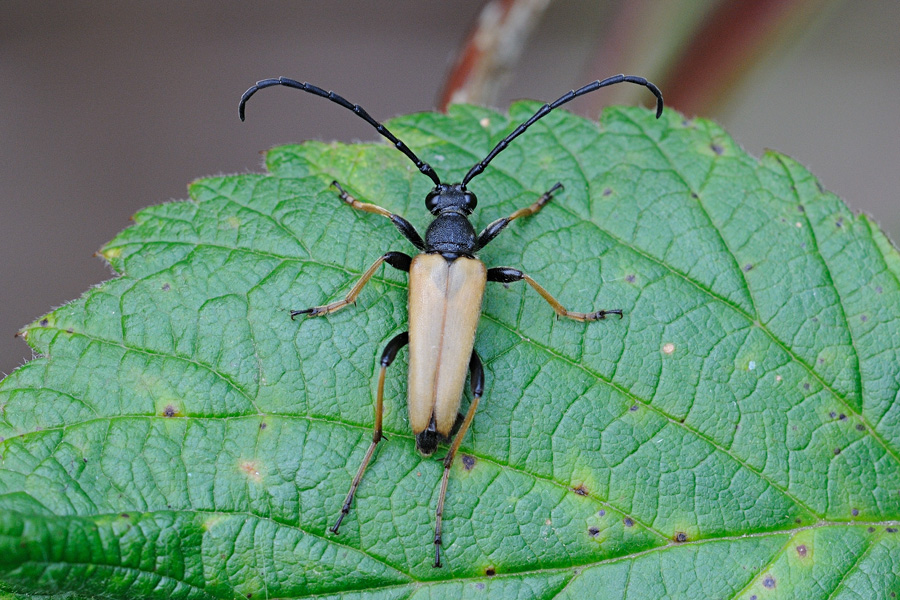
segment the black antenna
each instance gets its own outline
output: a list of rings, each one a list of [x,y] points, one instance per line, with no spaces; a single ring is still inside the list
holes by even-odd
[[[558,107],[578,97],[608,86],[624,82],[634,83],[648,88],[657,97],[657,105],[656,118],[660,117],[663,110],[663,98],[659,89],[652,83],[641,77],[620,74],[603,80],[599,80],[586,85],[579,89],[570,91],[553,102],[543,106],[530,118],[519,126],[510,134],[495,146],[493,150],[481,161],[472,167],[463,179],[461,184],[464,188],[470,180],[482,172],[493,159],[508,146],[510,142],[523,133],[534,123]]]
[[[245,105],[249,98],[258,91],[265,88],[280,85],[304,91],[327,99],[348,109],[371,125],[383,136],[393,143],[395,147],[407,156],[418,167],[419,171],[431,178],[437,187],[442,185],[438,176],[431,166],[418,158],[403,142],[396,137],[383,125],[371,117],[361,106],[353,104],[334,92],[325,90],[307,83],[303,83],[284,77],[272,79],[266,79],[259,81],[242,95],[239,107],[240,120],[245,121]]]

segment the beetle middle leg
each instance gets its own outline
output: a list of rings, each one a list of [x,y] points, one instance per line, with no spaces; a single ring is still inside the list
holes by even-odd
[[[338,534],[340,525],[349,511],[358,486],[379,442],[383,439],[382,423],[383,411],[383,398],[385,377],[386,371],[395,358],[399,350],[408,344],[409,338],[408,332],[403,332],[392,339],[384,349],[381,359],[381,366],[378,383],[375,413],[375,421],[372,441],[352,482],[351,486],[341,510],[341,514],[330,530],[333,534]]]
[[[592,321],[605,319],[607,315],[614,314],[623,317],[623,311],[619,309],[594,311],[590,313],[583,313],[571,311],[562,306],[549,292],[528,275],[517,269],[506,267],[495,267],[487,270],[487,281],[492,282],[509,283],[524,280],[547,301],[559,317],[564,317],[579,321]]]
[[[290,315],[293,320],[297,315],[307,314],[312,317],[333,313],[348,305],[355,303],[357,297],[363,288],[374,274],[382,263],[386,262],[396,269],[409,272],[412,257],[400,252],[388,252],[375,261],[357,282],[344,299],[327,305],[300,310],[291,310]]]
[[[458,449],[470,426],[484,389],[484,377],[483,366],[477,354],[473,349],[469,365],[470,376],[473,398],[466,415],[455,436],[450,449],[444,459],[443,473],[436,512],[436,520],[434,540],[435,550],[435,556],[434,567],[441,567],[440,550],[442,543],[442,517],[451,466]]]

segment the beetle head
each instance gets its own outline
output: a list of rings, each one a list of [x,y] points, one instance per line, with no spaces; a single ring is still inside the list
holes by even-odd
[[[428,194],[425,201],[426,207],[432,214],[436,215],[442,211],[449,208],[455,208],[467,215],[471,214],[477,206],[477,199],[473,192],[467,191],[464,185],[460,184],[453,184],[451,185],[441,184],[434,187]]]

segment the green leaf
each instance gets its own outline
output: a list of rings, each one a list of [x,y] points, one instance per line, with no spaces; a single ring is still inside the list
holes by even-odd
[[[891,598],[900,588],[900,256],[868,217],[854,215],[797,163],[775,153],[752,159],[715,125],[668,112],[658,122],[644,109],[609,109],[598,124],[556,110],[508,148],[469,186],[479,197],[476,228],[527,205],[559,180],[566,188],[539,215],[516,221],[481,254],[487,265],[521,267],[572,310],[622,308],[625,318],[585,324],[556,318],[547,303],[523,284],[489,287],[476,346],[486,366],[487,390],[461,451],[473,459],[452,468],[444,517],[445,567],[433,570],[431,539],[442,463],[418,456],[405,418],[405,350],[387,373],[385,434],[339,537],[328,533],[371,437],[378,356],[389,339],[406,328],[405,274],[385,267],[362,293],[356,306],[323,318],[291,320],[287,311],[339,299],[383,251],[411,249],[388,220],[343,206],[329,183],[335,178],[355,196],[406,216],[422,231],[429,220],[422,203],[431,183],[391,146],[308,143],[269,151],[268,174],[204,179],[191,185],[191,200],[150,207],[102,251],[119,275],[22,330],[41,357],[12,373],[0,386],[0,589],[16,594],[173,598],[279,597],[416,598]],[[520,102],[507,117],[474,106],[395,119],[390,127],[448,181],[455,180],[538,105]]]

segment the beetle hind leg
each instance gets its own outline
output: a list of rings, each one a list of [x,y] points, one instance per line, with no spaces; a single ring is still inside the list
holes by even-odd
[[[441,567],[442,523],[442,518],[450,471],[454,458],[463,439],[472,421],[484,389],[484,377],[483,366],[477,354],[473,349],[469,366],[473,399],[454,439],[449,451],[443,461],[443,473],[436,512],[436,519],[434,540],[435,554],[435,560],[433,566],[437,568]]]
[[[382,427],[384,382],[386,371],[395,358],[399,350],[408,344],[409,332],[403,332],[392,339],[384,349],[381,359],[381,366],[376,397],[375,418],[372,441],[352,482],[351,486],[341,510],[340,516],[330,530],[333,534],[338,534],[340,526],[344,518],[349,512],[354,496],[366,469],[374,454],[376,447],[383,437]]]

